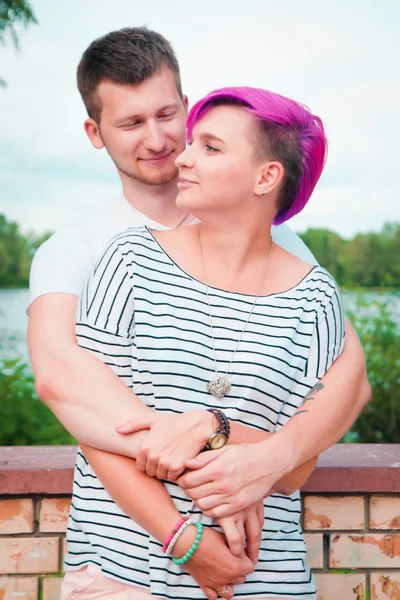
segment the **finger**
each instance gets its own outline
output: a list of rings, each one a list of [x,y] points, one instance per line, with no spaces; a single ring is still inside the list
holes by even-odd
[[[221,503],[225,500],[221,499],[220,505],[219,505],[212,509],[206,510],[201,509],[204,515],[211,518],[216,519],[220,519],[220,518],[232,516],[238,512],[238,508],[230,504],[226,503]],[[196,501],[196,505],[200,508],[199,503],[198,505]],[[198,501],[202,503],[202,500]]]
[[[117,432],[124,435],[134,433],[146,429],[151,429],[151,428],[155,421],[155,417],[150,415],[142,418],[138,418],[134,420],[131,420],[123,424],[119,425],[115,428]]]
[[[233,597],[233,586],[229,584],[220,589],[219,594],[220,597],[226,600],[231,600]]]
[[[185,493],[194,500],[197,500],[203,497],[208,496],[219,493],[223,493],[224,491],[222,488],[221,483],[214,481],[197,487],[184,489]]]
[[[189,469],[194,470],[200,469],[207,465],[221,456],[227,450],[223,448],[219,450],[211,450],[202,452],[197,456],[195,458],[191,459],[185,461],[185,467]]]
[[[148,456],[147,458],[145,470],[146,474],[150,477],[156,477],[156,473],[158,466],[159,462],[159,458],[157,457],[150,457]]]
[[[235,585],[237,585],[242,584],[246,582],[246,577],[242,576],[244,577],[239,577],[235,579],[232,580],[232,584]]]
[[[168,479],[168,473],[167,466],[166,468],[163,464],[159,463],[156,469],[156,475],[155,475],[157,479],[162,480]]]
[[[264,526],[265,515],[264,510],[264,505],[262,501],[259,503],[258,504],[256,509],[257,513],[257,514],[261,528]]]
[[[209,496],[204,497],[197,501],[195,503],[198,508],[203,511],[208,511],[213,510],[214,514],[216,512],[215,509],[218,508],[221,504],[226,503],[227,499],[223,496],[219,494],[214,494]],[[234,512],[239,512],[235,510]]]
[[[261,528],[257,514],[255,510],[253,511],[249,511],[244,524],[245,531],[247,539],[247,554],[250,559],[256,565],[258,561],[261,539]]]
[[[184,466],[179,467],[181,468],[177,467],[173,468],[168,470],[167,479],[172,482],[176,482],[179,476],[183,473],[184,469]]]
[[[203,591],[208,600],[217,600],[218,596],[218,592],[215,590],[211,588],[205,586],[201,588]]]
[[[200,469],[192,471],[183,475],[178,481],[179,486],[185,489],[193,488],[213,481],[217,479],[217,474],[213,464],[209,464]],[[189,468],[187,466],[188,461],[185,461],[185,468]]]
[[[241,531],[240,525],[232,519],[228,519],[220,523],[223,530],[230,550],[233,555],[239,558],[243,557],[244,551],[244,530]]]

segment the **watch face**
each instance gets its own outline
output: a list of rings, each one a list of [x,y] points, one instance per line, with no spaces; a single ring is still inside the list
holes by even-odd
[[[227,440],[226,435],[223,433],[217,433],[212,436],[212,437],[209,442],[210,447],[213,449],[219,449],[223,447],[226,444]]]

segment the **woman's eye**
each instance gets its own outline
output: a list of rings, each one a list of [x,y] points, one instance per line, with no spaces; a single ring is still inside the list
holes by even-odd
[[[219,150],[213,146],[209,144],[206,145],[207,150],[208,150],[213,153],[218,152],[219,152]]]

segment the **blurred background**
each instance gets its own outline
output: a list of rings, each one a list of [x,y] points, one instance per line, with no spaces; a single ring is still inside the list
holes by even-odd
[[[226,85],[247,85],[265,87],[303,102],[324,120],[329,141],[329,162],[314,194],[304,211],[289,223],[341,285],[347,312],[364,345],[374,400],[367,407],[344,441],[373,442],[400,442],[400,215],[398,176],[400,169],[400,81],[398,68],[400,5],[396,0],[325,0],[281,0],[279,4],[270,0],[203,0],[199,2],[149,0],[144,3],[121,0],[112,3],[42,0],[0,0],[0,445],[60,444],[74,442],[36,397],[26,345],[29,267],[37,247],[57,228],[84,212],[94,211],[120,188],[117,174],[105,151],[94,151],[82,129],[86,115],[74,79],[80,56],[93,39],[120,27],[145,25],[162,33],[173,45],[181,66],[183,88],[191,104],[212,89]]]

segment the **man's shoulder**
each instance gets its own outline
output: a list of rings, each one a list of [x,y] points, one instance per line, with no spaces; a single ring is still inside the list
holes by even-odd
[[[304,261],[315,266],[319,264],[317,260],[313,254],[297,233],[292,230],[285,222],[276,226],[272,226],[272,236],[275,242],[289,252]]]

